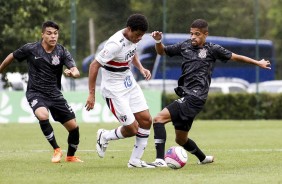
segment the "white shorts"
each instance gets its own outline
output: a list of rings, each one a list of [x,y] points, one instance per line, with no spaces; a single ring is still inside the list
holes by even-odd
[[[142,91],[138,84],[136,86],[127,93],[122,96],[114,98],[105,98],[106,101],[108,106],[111,111],[122,125],[126,126],[132,124],[135,120],[134,112],[135,113],[137,113],[148,109],[148,104],[147,106],[146,100]]]

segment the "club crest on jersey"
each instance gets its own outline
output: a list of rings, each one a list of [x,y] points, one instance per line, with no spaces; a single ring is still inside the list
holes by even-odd
[[[123,122],[126,122],[127,118],[127,116],[126,115],[122,115],[118,118]]]
[[[131,76],[126,76],[126,78],[124,80],[124,85],[127,89],[128,88],[132,86],[132,81],[130,77]]]
[[[60,64],[59,56],[55,55],[56,56],[52,56],[52,65],[56,65]]]
[[[37,101],[39,100],[35,99],[30,103],[31,107],[33,107],[39,102]]]
[[[198,55],[198,57],[202,59],[206,58],[207,54],[207,51],[204,47],[203,49],[200,49],[200,51]]]

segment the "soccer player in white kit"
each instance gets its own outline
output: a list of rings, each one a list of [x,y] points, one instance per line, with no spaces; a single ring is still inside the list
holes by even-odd
[[[88,111],[94,108],[95,100],[95,92],[96,80],[99,68],[101,68],[102,75],[101,90],[102,95],[111,111],[121,124],[118,128],[111,130],[99,129],[97,132],[97,142],[96,147],[99,157],[103,158],[107,147],[110,140],[116,140],[134,136],[136,136],[136,140],[128,165],[129,168],[137,167],[140,168],[154,168],[155,166],[148,164],[141,159],[148,142],[152,120],[145,98],[130,69],[131,62],[136,67],[137,67],[146,80],[151,79],[151,72],[143,67],[139,60],[136,52],[137,48],[137,44],[148,29],[148,23],[146,17],[140,14],[132,14],[127,20],[126,27],[112,35],[105,44],[104,48],[100,51],[94,60],[90,65],[89,70],[89,95],[86,104],[86,108]]]

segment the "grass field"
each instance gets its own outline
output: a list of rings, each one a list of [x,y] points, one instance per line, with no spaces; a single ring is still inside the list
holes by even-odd
[[[51,148],[43,136],[37,124],[0,124],[0,184],[13,184],[26,183],[33,184],[58,183],[69,184],[67,183],[124,184],[138,183],[147,184],[184,183],[200,184],[203,183],[215,184],[228,183],[251,183],[255,184],[262,183],[282,183],[282,121],[262,121],[195,121],[189,136],[194,139],[206,154],[211,154],[215,156],[215,163],[206,165],[196,165],[197,160],[195,156],[188,154],[189,158],[188,162],[185,167],[179,170],[174,170],[167,168],[145,169],[128,169],[126,165],[130,156],[135,137],[133,138],[110,142],[105,159],[100,159],[95,152],[96,132],[100,127],[109,128],[115,128],[118,124],[80,124],[81,138],[81,142],[77,154],[85,163],[67,163],[63,161],[58,164],[52,164],[50,160],[52,153]],[[66,141],[67,137],[67,131],[59,124],[52,124],[54,128],[58,143],[65,150],[67,147]],[[155,152],[153,138],[153,132],[151,129],[151,135],[148,146],[145,152],[143,159],[147,161],[153,161],[155,157]],[[170,124],[166,126],[168,139],[167,144],[167,148],[174,145],[174,133],[172,125]]]

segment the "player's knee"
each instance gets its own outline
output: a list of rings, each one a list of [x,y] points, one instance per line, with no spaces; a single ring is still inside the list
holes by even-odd
[[[49,119],[49,116],[45,114],[38,114],[40,115],[36,115],[37,119],[40,121],[44,120]]]
[[[35,110],[35,114],[38,120],[40,121],[44,120],[49,119],[49,113],[46,108],[41,107]]]
[[[143,120],[138,122],[139,126],[142,128],[146,129],[150,129],[152,124],[152,117],[151,116]]]
[[[175,140],[176,143],[181,146],[185,144],[187,141],[187,139],[184,139],[176,137]]]
[[[161,116],[157,115],[153,118],[153,123],[162,123],[163,122],[163,118]]]

